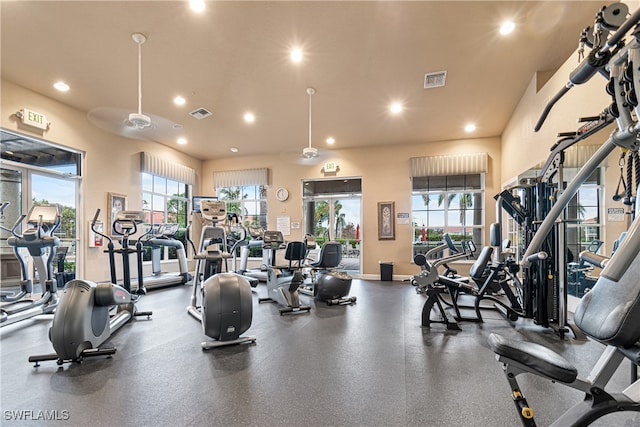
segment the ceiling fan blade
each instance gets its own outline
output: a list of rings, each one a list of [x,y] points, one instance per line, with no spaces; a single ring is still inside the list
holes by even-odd
[[[129,114],[134,110],[130,110],[108,107],[99,107],[88,111],[88,120],[97,127],[108,132],[118,135],[133,139],[149,140],[164,143],[171,143],[182,134],[182,126],[162,117],[153,114],[145,113],[151,120],[151,125],[145,128],[138,128],[132,125],[129,121]]]
[[[282,161],[290,164],[305,165],[311,166],[320,165],[332,159],[338,159],[339,157],[336,152],[331,150],[321,149],[318,150],[318,156],[310,158],[305,158],[302,154],[302,150],[297,149],[292,149],[286,150],[280,153],[280,157]]]
[[[279,156],[282,161],[289,164],[301,164],[302,158],[301,152],[297,149],[287,149],[289,150],[282,151]]]
[[[330,160],[337,160],[339,157],[337,153],[331,150],[323,149],[319,150],[318,151],[318,156],[312,159],[311,159],[314,163],[315,164],[321,164],[325,163]]]
[[[182,133],[182,126],[162,117],[152,114],[142,112],[142,45],[148,40],[143,33],[135,33],[131,36],[138,48],[138,107],[137,111],[116,108],[104,107],[95,108],[88,112],[88,119],[96,126],[108,132],[129,138],[154,141],[169,144],[174,142]]]

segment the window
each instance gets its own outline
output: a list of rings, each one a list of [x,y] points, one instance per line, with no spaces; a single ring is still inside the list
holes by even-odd
[[[249,186],[237,186],[217,188],[216,192],[218,199],[226,202],[227,212],[237,214],[240,219],[242,225],[246,227],[250,225],[255,226],[259,226],[266,230],[267,228],[267,210],[266,187],[263,185],[251,185]],[[249,257],[262,257],[262,251],[261,247],[250,247]]]
[[[2,202],[10,202],[0,221],[6,227],[11,228],[22,213],[27,213],[32,206],[49,203],[56,203],[61,206],[62,222],[54,234],[61,239],[61,247],[66,248],[64,263],[54,265],[54,271],[59,267],[63,267],[66,273],[75,273],[76,267],[81,265],[80,253],[76,253],[76,244],[78,240],[77,218],[79,214],[78,209],[78,197],[81,179],[82,153],[50,142],[4,129],[0,129],[0,143],[2,163],[0,178],[2,185]],[[5,263],[13,269],[15,259],[12,248],[8,247],[6,239],[12,234],[5,230],[0,230],[0,263]],[[15,275],[18,281],[20,274],[19,269],[11,272],[11,277],[6,277],[7,269],[3,268],[0,279],[8,285]],[[62,288],[63,282],[59,282],[57,287]],[[24,228],[20,227],[16,230],[21,233]],[[58,255],[62,254],[64,250],[58,249]]]
[[[228,213],[236,213],[241,219],[243,225],[248,226],[249,225],[260,226],[266,229],[267,225],[267,207],[266,190],[265,186],[259,185],[254,186],[240,186],[219,188],[216,190],[218,199],[226,202],[227,210]]]
[[[601,172],[600,167],[583,183],[577,193],[569,203],[567,210],[567,241],[569,252],[569,257],[568,262],[578,262],[578,253],[598,245],[593,243],[600,241],[601,235],[601,220],[600,203],[602,195]],[[565,177],[568,173],[570,180],[579,171],[576,169],[565,170]]]
[[[26,136],[2,129],[0,132],[1,150],[1,157],[3,161],[14,162],[28,168],[44,169],[57,172],[71,176],[81,176],[81,171],[82,155],[77,151],[55,145],[49,142]]]
[[[188,214],[188,203],[190,190],[190,186],[184,183],[147,173],[142,173],[142,207],[145,214],[145,221],[150,224],[176,223],[180,225],[180,229],[174,238],[181,241],[186,248],[188,247],[185,236],[185,231],[187,226]],[[176,248],[165,248],[165,253],[161,253],[161,259],[177,259]],[[145,250],[145,261],[151,260],[150,250]]]
[[[413,256],[419,253],[425,253],[430,249],[442,243],[444,233],[449,233],[455,243],[459,246],[462,240],[472,240],[479,249],[483,244],[483,208],[484,178],[483,174],[468,174],[464,175],[412,177]]]

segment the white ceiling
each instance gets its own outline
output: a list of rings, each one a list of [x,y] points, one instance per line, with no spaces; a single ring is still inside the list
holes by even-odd
[[[209,1],[204,14],[193,14],[185,1],[1,1],[1,77],[86,112],[99,107],[111,107],[133,112],[137,109],[137,47],[130,35],[141,31],[149,38],[143,46],[143,111],[184,126],[181,130],[154,135],[157,141],[201,159],[302,151],[308,143],[308,86],[317,89],[313,99],[313,145],[325,150],[328,135],[336,139],[335,149],[376,145],[415,143],[501,135],[509,117],[536,71],[556,70],[577,47],[580,30],[593,23],[594,14],[604,3],[587,1],[495,1],[369,1]],[[424,73],[447,70],[446,88],[423,90]],[[497,34],[500,23],[508,17],[517,23],[516,31],[506,38]],[[303,47],[303,62],[294,65],[287,56],[293,46]],[[201,106],[213,112],[213,116],[199,121],[187,114]],[[387,112],[390,101],[403,101],[406,110],[394,117]],[[61,78],[72,87],[68,93],[57,93],[51,85]],[[253,111],[257,120],[250,126],[241,119],[245,111]],[[186,97],[187,105],[177,108],[171,101],[176,94]],[[471,135],[463,131],[466,122],[475,122],[479,128]],[[184,147],[175,144],[178,132],[190,141]],[[228,150],[233,146],[241,151],[236,155]]]

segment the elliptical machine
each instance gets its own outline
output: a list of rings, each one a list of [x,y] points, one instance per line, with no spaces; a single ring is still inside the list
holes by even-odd
[[[11,229],[3,228],[14,235],[6,240],[8,245],[13,247],[21,269],[20,291],[12,294],[5,294],[1,296],[0,301],[8,303],[3,305],[1,309],[0,326],[4,326],[39,315],[53,313],[58,304],[56,280],[53,276],[53,262],[56,256],[56,249],[60,244],[59,238],[53,235],[61,220],[60,209],[58,205],[50,204],[46,205],[32,206],[27,215],[22,214]],[[26,248],[33,260],[38,274],[42,293],[40,299],[34,300],[29,298],[33,292],[33,282],[28,272],[26,257],[20,248]],[[16,231],[26,217],[28,227],[20,236]],[[2,205],[2,211],[8,206],[8,202]]]
[[[58,365],[68,362],[81,363],[85,357],[105,355],[110,356],[116,352],[116,347],[104,348],[98,347],[135,316],[146,316],[148,320],[153,313],[149,311],[142,312],[136,311],[136,304],[145,291],[142,281],[142,244],[140,240],[144,235],[138,239],[134,249],[129,244],[130,236],[136,234],[139,224],[144,223],[144,211],[118,211],[111,230],[121,237],[121,249],[115,249],[113,239],[96,228],[96,223],[100,212],[98,208],[91,224],[92,231],[108,240],[107,251],[109,255],[111,279],[112,283],[96,283],[86,280],[73,280],[67,283],[63,292],[62,300],[54,316],[52,325],[49,331],[49,338],[55,350],[52,354],[31,356],[28,360],[38,367],[40,361],[57,360]],[[131,294],[131,277],[129,259],[130,253],[137,253],[138,285],[135,294]],[[122,286],[116,285],[115,253],[122,255],[124,281]],[[117,306],[116,313],[111,317],[110,312],[111,306]]]
[[[200,347],[207,349],[236,344],[256,342],[256,336],[240,336],[251,327],[253,308],[251,285],[245,276],[234,273],[222,272],[222,264],[233,256],[226,250],[226,229],[218,224],[226,219],[226,205],[225,201],[209,200],[201,200],[200,215],[207,224],[201,230],[199,249],[194,257],[197,261],[193,282],[193,292],[187,312],[201,323],[204,334],[215,340],[202,342]],[[194,247],[193,241],[189,240]]]

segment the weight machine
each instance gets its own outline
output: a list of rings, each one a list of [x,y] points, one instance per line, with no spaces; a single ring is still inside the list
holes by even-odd
[[[554,422],[552,426],[585,426],[610,413],[622,411],[640,411],[640,382],[637,375],[637,368],[640,363],[640,330],[638,326],[640,309],[640,220],[635,218],[625,238],[604,268],[593,288],[580,301],[573,316],[577,327],[583,334],[607,346],[587,377],[581,379],[575,366],[555,352],[541,345],[507,338],[494,333],[489,336],[489,345],[502,365],[520,421],[525,426],[535,426],[534,414],[518,384],[517,377],[522,374],[530,373],[583,392],[584,397]],[[601,9],[597,16],[590,43],[586,29],[580,43],[591,44],[592,50],[588,56],[571,74],[569,83],[550,101],[536,126],[538,131],[552,107],[573,85],[583,83],[598,73],[608,78],[607,90],[613,101],[606,113],[615,118],[617,128],[561,192],[529,243],[523,261],[523,268],[533,272],[530,256],[541,250],[558,222],[562,224],[563,212],[580,187],[616,146],[636,153],[639,147],[640,125],[639,118],[640,82],[640,32],[640,9],[627,17],[627,6],[620,2]],[[631,362],[631,379],[628,387],[616,392],[607,389],[609,381],[625,358]],[[628,42],[623,42],[629,32]],[[609,31],[616,31],[609,38]]]

